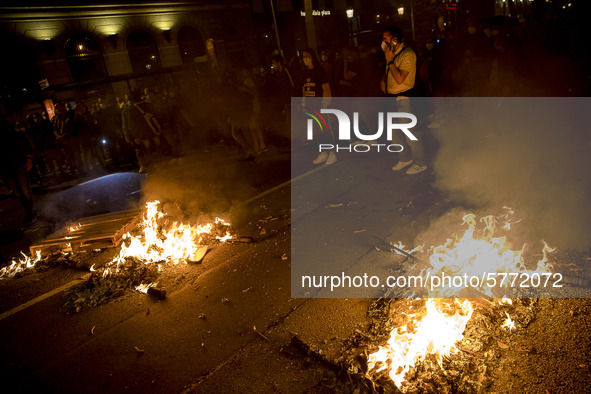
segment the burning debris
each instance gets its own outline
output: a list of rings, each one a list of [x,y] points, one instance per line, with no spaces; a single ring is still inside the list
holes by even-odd
[[[82,305],[93,306],[114,297],[120,296],[129,288],[133,288],[137,291],[148,294],[160,300],[166,298],[166,290],[158,287],[154,282],[166,267],[193,262],[200,262],[206,253],[210,244],[224,242],[233,238],[229,231],[230,224],[217,217],[214,222],[195,226],[174,221],[159,210],[159,201],[146,203],[146,209],[137,234],[126,234],[118,253],[111,261],[99,268],[91,267],[92,275],[87,283],[72,291],[64,310],[78,312]]]
[[[496,372],[503,361],[502,356],[512,352],[526,352],[530,350],[518,346],[518,340],[534,317],[537,301],[529,299],[519,300],[509,303],[500,300],[416,299],[379,299],[374,302],[369,312],[371,323],[366,331],[356,330],[353,336],[345,342],[346,350],[338,360],[330,361],[345,371],[347,378],[341,380],[344,392],[381,393],[471,393],[487,392],[497,377]],[[506,316],[512,316],[513,329],[509,330],[503,325],[509,321]]]
[[[505,206],[506,214],[499,216],[485,216],[479,219],[473,214],[467,214],[462,217],[463,225],[468,227],[462,234],[449,237],[443,244],[426,249],[421,245],[409,252],[404,251],[404,245],[391,246],[394,252],[414,259],[417,263],[409,269],[412,274],[418,274],[424,279],[422,289],[415,289],[418,296],[438,297],[456,297],[462,289],[468,289],[482,296],[501,298],[507,296],[517,296],[521,289],[516,283],[521,283],[523,278],[553,283],[563,276],[553,273],[553,265],[549,263],[548,255],[556,251],[544,242],[541,252],[542,258],[534,262],[531,253],[526,255],[527,245],[523,244],[520,249],[514,249],[508,238],[512,225],[519,222],[513,221],[513,211]],[[533,287],[539,287],[532,282]]]
[[[84,267],[92,272],[88,281],[72,288],[67,295],[67,300],[61,311],[72,313],[78,312],[83,308],[97,305],[124,294],[127,289],[131,288],[159,299],[166,298],[166,290],[156,287],[154,282],[167,267],[201,261],[211,245],[230,241],[234,238],[230,233],[230,224],[221,218],[215,218],[214,222],[198,225],[179,223],[159,210],[159,201],[146,203],[145,211],[136,231],[124,234],[122,242],[114,257],[109,262],[100,261]],[[0,279],[18,276],[52,266],[63,264],[76,267],[82,267],[86,264],[81,260],[91,260],[92,251],[82,253],[60,252],[51,253],[52,249],[46,249],[47,256],[41,257],[41,251],[36,252],[35,259],[23,254],[23,258],[0,270]],[[68,231],[78,231],[76,226],[69,226]]]
[[[26,255],[21,251],[22,258],[18,260],[13,259],[9,265],[0,269],[0,279],[14,277],[22,273],[26,270],[33,268],[41,259],[41,253],[39,252],[36,253],[34,258]]]
[[[97,306],[124,295],[128,289],[132,288],[136,289],[144,283],[152,283],[158,278],[159,274],[158,268],[153,265],[147,265],[140,261],[133,259],[128,259],[126,264],[120,267],[120,271],[116,274],[104,276],[97,271],[93,272],[88,280],[70,289],[66,296],[66,302],[60,310],[65,313],[77,313],[86,308]],[[147,285],[146,292],[153,286]]]
[[[195,226],[171,221],[165,214],[158,210],[159,201],[146,203],[146,211],[141,225],[141,233],[136,236],[126,234],[118,257],[109,263],[103,272],[105,276],[113,269],[117,272],[120,265],[124,264],[126,258],[133,257],[147,263],[156,264],[161,268],[163,264],[170,263],[175,264],[201,260],[203,251],[202,246],[214,242],[224,242],[232,238],[229,232],[229,223],[217,217],[214,222]]]
[[[454,343],[464,338],[463,332],[473,313],[473,307],[468,300],[460,302],[456,299],[448,303],[441,300],[428,299],[425,304],[426,312],[403,314],[410,321],[393,331],[387,345],[370,355],[368,362],[368,368],[376,374],[389,369],[389,376],[400,389],[408,371],[414,369],[417,362],[425,360],[428,355],[432,355],[439,366],[443,367],[443,358],[459,352]],[[415,305],[410,304],[409,309],[417,309]]]
[[[42,257],[38,251],[34,257],[28,256],[21,252],[22,257],[19,260],[13,259],[10,265],[0,269],[0,279],[19,278],[35,272],[41,272],[52,267],[60,266],[61,265],[74,268],[88,268],[75,254],[67,252],[66,253],[58,252],[52,253],[47,256]]]
[[[389,391],[414,392],[482,392],[489,382],[492,368],[487,369],[494,361],[495,354],[510,347],[510,335],[528,324],[533,317],[533,302],[526,300],[512,300],[504,296],[519,293],[520,288],[498,281],[483,280],[458,286],[451,283],[434,286],[427,280],[415,292],[439,298],[422,299],[414,298],[393,302],[388,318],[387,340],[367,357],[365,366],[361,365],[355,370],[367,370],[365,377],[370,380],[372,389],[376,383],[383,387],[396,386]],[[485,277],[488,271],[490,277],[527,274],[550,275],[553,267],[548,261],[548,253],[555,251],[545,243],[542,252],[542,259],[533,264],[524,257],[526,244],[518,251],[513,250],[505,235],[499,236],[496,232],[511,230],[513,212],[508,207],[503,223],[495,216],[486,216],[477,221],[475,214],[464,215],[463,223],[469,227],[462,235],[448,238],[444,244],[428,249],[426,258],[416,257],[415,252],[422,252],[423,247],[406,253],[402,244],[390,249],[412,259],[415,264],[410,269],[424,278],[443,276],[456,277]],[[478,299],[461,298],[463,293],[481,295]]]

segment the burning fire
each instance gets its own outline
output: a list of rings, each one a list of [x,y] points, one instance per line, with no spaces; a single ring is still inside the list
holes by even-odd
[[[126,258],[132,257],[145,263],[157,264],[160,271],[162,263],[177,263],[199,260],[198,256],[203,256],[203,247],[202,243],[206,240],[214,239],[220,242],[226,242],[234,237],[228,231],[230,224],[221,218],[216,218],[214,222],[196,226],[175,222],[168,227],[162,220],[166,215],[158,210],[160,201],[147,202],[143,220],[140,225],[142,232],[139,236],[134,236],[128,233],[124,235],[124,241],[121,246],[119,255],[106,265],[101,273],[103,278],[110,274],[119,272],[119,268],[124,263]],[[37,251],[35,257],[30,257],[21,252],[23,257],[19,260],[13,260],[9,266],[0,269],[0,279],[7,277],[13,277],[18,273],[33,267],[41,260],[41,251]],[[69,232],[74,232],[81,228],[81,223],[76,226],[67,227]],[[93,272],[101,271],[93,266],[89,270]],[[66,239],[73,238],[66,235]],[[65,244],[70,248],[71,244]]]
[[[429,356],[435,357],[440,367],[444,358],[458,351],[454,344],[463,338],[464,330],[474,311],[472,303],[468,300],[460,301],[457,295],[461,288],[450,285],[427,289],[431,298],[426,301],[426,312],[407,315],[409,322],[391,332],[389,341],[368,357],[368,371],[373,376],[386,370],[398,388],[404,391],[403,383],[407,372],[419,362]],[[477,221],[475,214],[468,214],[463,217],[463,224],[469,226],[461,237],[453,236],[442,245],[429,249],[429,258],[416,264],[413,268],[420,269],[422,278],[444,274],[451,276],[481,276],[485,273],[501,274],[520,273],[551,273],[552,265],[548,263],[548,253],[555,251],[544,242],[542,257],[537,263],[534,270],[527,270],[524,255],[526,244],[519,250],[513,250],[506,237],[497,235],[497,230],[509,231],[512,225],[519,222],[512,222],[513,211],[506,206],[507,212],[503,223],[493,216],[486,216]],[[499,305],[511,305],[512,301],[504,295],[510,286],[495,284],[491,287],[487,281],[478,282],[477,291],[485,295],[502,299]],[[502,327],[509,331],[516,330],[515,323],[505,311],[506,319]],[[404,245],[399,245],[399,249],[404,249]],[[451,298],[455,300],[446,303]]]
[[[119,255],[108,264],[103,272],[103,278],[113,272],[119,272],[119,267],[124,263],[126,258],[135,258],[146,263],[157,264],[160,271],[162,263],[171,263],[176,264],[183,262],[194,261],[204,240],[205,236],[209,236],[223,243],[232,238],[228,230],[229,223],[217,217],[214,223],[192,226],[192,225],[175,222],[168,229],[164,228],[161,219],[166,215],[158,210],[159,200],[146,203],[146,211],[141,225],[142,233],[136,237],[129,234],[124,235],[124,241],[121,246]],[[216,235],[222,231],[224,235]]]
[[[463,224],[469,226],[462,236],[449,238],[443,245],[433,248],[428,260],[430,267],[424,271],[425,275],[435,276],[443,274],[450,276],[467,275],[467,277],[482,277],[485,273],[496,274],[549,273],[553,267],[548,263],[547,254],[556,250],[544,243],[542,253],[543,257],[537,262],[535,271],[526,269],[524,254],[526,247],[525,243],[520,250],[513,250],[511,245],[506,236],[497,236],[496,233],[499,228],[505,231],[509,231],[511,222],[510,212],[505,216],[506,222],[500,226],[497,219],[491,215],[481,218],[479,222],[485,225],[479,229],[475,214],[468,214],[463,217]],[[509,280],[502,281],[504,286],[500,286],[502,276],[493,281],[486,278],[481,281],[478,286],[471,286],[486,295],[493,297],[502,297],[509,286]],[[442,286],[435,289],[430,289],[430,297],[454,297],[459,289],[455,286]]]
[[[155,286],[158,284],[156,283],[153,283],[149,284],[141,284],[135,287],[135,290],[142,293],[146,294],[150,288]]]
[[[410,323],[394,330],[386,346],[381,347],[378,351],[369,356],[368,365],[370,371],[378,373],[389,367],[389,376],[400,389],[407,373],[418,362],[422,360],[430,354],[436,357],[438,364],[442,367],[443,357],[448,356],[458,350],[455,346],[456,342],[462,339],[466,325],[473,313],[473,307],[468,300],[461,302],[456,299],[449,304],[442,300],[430,299],[426,303],[426,314],[422,317],[418,317],[419,313],[410,315]]]
[[[17,274],[27,269],[34,267],[41,259],[41,252],[37,251],[34,258],[26,255],[22,252],[21,253],[23,257],[18,261],[14,259],[12,260],[10,265],[0,269],[0,279],[7,277],[13,277]]]
[[[514,331],[516,328],[515,323],[505,311],[505,314],[507,318],[504,323],[501,327],[506,329],[508,331]]]

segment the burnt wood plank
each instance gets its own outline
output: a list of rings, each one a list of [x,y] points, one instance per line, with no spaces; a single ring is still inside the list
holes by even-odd
[[[40,250],[43,255],[44,251],[50,248],[58,247],[63,251],[73,251],[91,249],[100,249],[108,247],[115,247],[119,245],[124,234],[136,227],[142,212],[141,210],[131,210],[81,218],[73,222],[30,247],[30,252],[33,254]],[[70,228],[76,228],[72,232]]]

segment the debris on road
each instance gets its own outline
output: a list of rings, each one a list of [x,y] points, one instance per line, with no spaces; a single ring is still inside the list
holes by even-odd
[[[253,330],[259,335],[267,341],[269,341],[269,339],[259,331],[257,330],[256,326],[253,326]]]
[[[254,241],[255,240],[251,237],[243,236],[239,237],[235,237],[231,239],[230,239],[226,242],[232,244],[245,243],[253,243]],[[261,235],[263,235],[262,232]]]
[[[31,254],[35,254],[38,250],[42,255],[47,255],[49,250],[57,247],[60,251],[67,252],[74,252],[86,250],[91,250],[116,247],[122,242],[123,235],[133,230],[137,225],[140,219],[141,210],[132,210],[105,214],[82,218],[78,219],[59,230],[45,239],[31,246],[30,249]]]
[[[209,249],[207,245],[203,245],[205,246],[199,246],[195,252],[193,254],[189,260],[190,262],[195,263],[200,263],[203,259]]]
[[[147,292],[147,294],[161,300],[165,299],[167,293],[165,289],[161,289],[156,287],[150,287]]]
[[[330,369],[334,371],[338,371],[342,369],[342,365],[335,360],[330,359],[324,354],[322,350],[310,345],[303,340],[301,338],[297,333],[292,333],[291,344],[305,354],[318,360]]]

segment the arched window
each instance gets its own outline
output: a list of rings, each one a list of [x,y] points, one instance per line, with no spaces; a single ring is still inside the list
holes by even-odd
[[[4,106],[9,112],[15,112],[20,111],[20,107],[29,102],[40,100],[40,81],[42,77],[37,66],[34,48],[30,43],[20,36],[7,35],[1,34],[0,39],[3,43],[3,51],[5,55],[0,63],[0,107]]]
[[[154,40],[148,32],[143,30],[133,30],[127,38],[126,46],[132,67],[133,73],[143,73],[160,69],[160,61],[156,44]]]
[[[78,82],[104,78],[107,76],[105,63],[103,58],[102,51],[98,43],[92,38],[84,34],[80,34],[70,38],[66,41],[64,50],[67,62],[74,82]]]
[[[195,58],[206,55],[206,50],[202,36],[197,29],[189,26],[184,26],[179,30],[178,37],[178,45],[183,63],[193,63]]]

